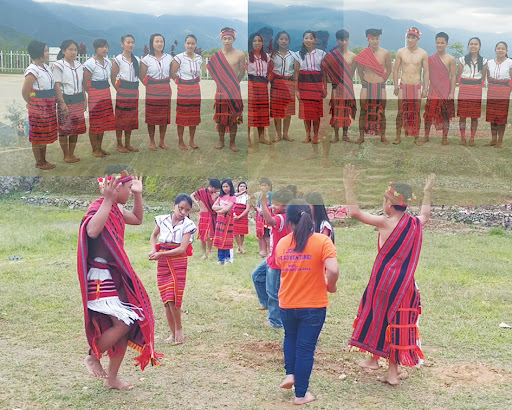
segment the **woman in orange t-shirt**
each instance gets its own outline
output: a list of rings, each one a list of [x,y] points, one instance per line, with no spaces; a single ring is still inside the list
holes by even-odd
[[[293,231],[278,242],[275,255],[276,264],[281,267],[281,281],[279,295],[279,303],[285,333],[283,348],[286,376],[280,387],[288,389],[295,385],[295,404],[304,404],[315,400],[314,396],[307,391],[314,360],[314,353],[319,335],[324,323],[328,302],[327,291],[334,294],[339,273],[336,250],[329,236],[314,232],[314,225],[310,207],[304,200],[297,199],[288,204],[286,212],[286,220]]]

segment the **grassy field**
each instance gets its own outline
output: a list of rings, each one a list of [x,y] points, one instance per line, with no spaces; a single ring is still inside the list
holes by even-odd
[[[136,355],[130,350],[121,369],[121,376],[136,386],[130,393],[104,390],[99,380],[89,377],[82,363],[87,347],[83,326],[83,308],[76,272],[76,246],[78,227],[84,211],[25,205],[14,196],[0,201],[0,347],[4,358],[0,371],[0,408],[32,409],[37,408],[209,408],[279,409],[291,407],[292,392],[277,389],[284,375],[281,346],[282,332],[263,327],[265,314],[256,310],[258,305],[250,274],[260,261],[254,235],[248,237],[247,255],[237,256],[234,264],[219,268],[214,261],[200,261],[200,245],[196,243],[194,256],[190,261],[184,304],[184,326],[187,342],[179,347],[163,343],[168,331],[156,284],[156,266],[147,259],[154,215],[146,215],[143,225],[126,229],[126,249],[151,298],[156,318],[156,349],[166,355],[162,366],[139,371],[130,361]],[[416,276],[422,297],[423,314],[420,323],[426,364],[420,369],[403,369],[403,383],[394,389],[375,380],[384,370],[367,374],[355,365],[362,355],[348,352],[347,344],[360,298],[367,283],[376,252],[376,231],[356,223],[335,229],[341,272],[337,294],[331,296],[327,320],[319,341],[310,389],[319,398],[309,408],[455,409],[510,408],[512,404],[512,330],[498,327],[502,321],[512,325],[512,295],[510,281],[511,235],[502,231],[471,230],[464,226],[434,220],[425,230],[423,249]],[[17,254],[21,259],[9,260]]]

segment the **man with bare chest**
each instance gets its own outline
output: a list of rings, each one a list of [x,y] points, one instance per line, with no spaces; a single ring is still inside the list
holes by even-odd
[[[420,39],[421,33],[417,28],[411,27],[407,32],[407,47],[400,49],[397,53],[393,70],[394,93],[398,98],[398,108],[396,120],[396,138],[393,144],[399,144],[401,141],[401,133],[402,127],[404,127],[406,136],[413,136],[418,145],[419,130],[421,121],[420,115],[421,99],[426,97],[427,93],[425,85],[429,83],[428,55],[426,51],[418,47],[417,43]],[[423,71],[423,90],[422,87],[422,69]],[[398,80],[400,74],[400,84]]]
[[[215,111],[214,120],[217,124],[217,128],[219,136],[219,143],[213,148],[220,149],[224,147],[224,136],[228,131],[230,135],[230,148],[234,153],[240,150],[235,144],[237,130],[237,126],[243,122],[243,105],[240,87],[240,83],[245,73],[245,56],[243,52],[234,48],[233,44],[236,39],[236,30],[226,27],[221,30],[220,34],[223,45],[223,49],[214,54],[210,59],[207,65],[208,71],[216,83],[217,87],[215,98]]]
[[[360,102],[361,110],[359,119],[360,127],[360,136],[356,143],[361,144],[364,140],[364,134],[367,133],[381,136],[381,140],[385,145],[390,143],[385,137],[386,125],[385,111],[386,103],[386,81],[391,72],[391,59],[389,51],[379,47],[382,30],[373,28],[365,31],[370,46],[365,49],[355,58],[358,74],[362,82],[362,88],[360,98]]]
[[[431,125],[434,124],[438,130],[442,129],[442,145],[448,145],[448,133],[451,118],[455,116],[454,97],[456,82],[456,63],[455,58],[446,53],[449,38],[446,33],[441,32],[436,35],[436,48],[437,52],[429,57],[429,83],[425,82],[425,85],[429,84],[428,100],[425,109],[424,117],[425,121],[425,139],[421,142],[423,144],[429,141],[429,136]]]

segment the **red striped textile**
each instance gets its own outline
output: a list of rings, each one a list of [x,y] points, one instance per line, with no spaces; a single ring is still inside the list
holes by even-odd
[[[217,124],[227,126],[235,124],[242,124],[243,120],[243,104],[238,77],[224,55],[221,49],[211,57],[207,65],[207,69],[217,85],[217,89],[215,97],[215,111],[214,120]],[[228,132],[228,126],[225,131]]]
[[[370,69],[380,76],[387,81],[388,75],[384,68],[378,61],[373,53],[369,47],[367,47],[358,54],[355,59],[356,62]]]
[[[66,104],[68,110],[65,116],[59,110],[58,121],[58,134],[61,136],[78,135],[86,133],[86,126],[84,114],[84,102],[81,102],[73,104]]]
[[[143,371],[148,364],[157,365],[163,355],[154,351],[154,318],[150,300],[142,283],[134,271],[124,250],[124,234],[125,224],[123,214],[117,204],[113,204],[104,228],[98,239],[113,257],[114,262],[106,264],[102,267],[109,270],[117,289],[123,289],[125,295],[122,301],[129,303],[139,309],[141,320],[137,320],[132,326],[128,336],[129,340],[128,345],[138,351],[140,355],[134,359]],[[113,325],[108,316],[89,310],[87,306],[89,292],[87,276],[90,266],[99,263],[88,261],[88,243],[87,226],[104,201],[102,197],[90,205],[80,227],[78,243],[77,262],[77,270],[82,294],[86,334],[89,345],[93,354],[99,359],[102,355],[97,345],[98,337]],[[107,351],[111,357],[119,347],[115,346]]]
[[[57,124],[56,101],[54,97],[50,98],[44,98],[32,97],[28,106],[29,126],[29,141],[33,144],[44,145],[52,143],[56,141],[58,128]]]
[[[248,214],[243,217],[233,221],[233,235],[248,235],[249,231],[248,224],[249,223]],[[247,206],[243,204],[237,204],[239,203],[233,205],[233,214],[237,216],[241,214],[245,211]]]
[[[266,127],[270,126],[269,111],[268,80],[266,78],[249,75],[248,88],[248,127]]]
[[[264,237],[264,232],[265,226],[264,228],[265,221],[263,217],[259,214],[257,214],[255,219],[256,225],[256,235],[258,239],[260,239]]]
[[[383,90],[385,90],[385,82],[379,83],[370,83],[362,79],[362,88],[366,88],[367,92],[365,126],[365,133],[373,135],[379,134],[381,129],[381,121],[384,111],[386,102],[383,97]]]
[[[408,136],[412,136],[416,137],[419,135],[421,100],[421,85],[407,84],[400,83],[400,88],[402,91],[402,102],[400,107],[399,107],[402,113],[402,121],[403,127],[406,131]]]
[[[117,92],[115,108],[115,126],[116,130],[123,130],[130,131],[138,128],[138,109],[139,89],[124,88],[127,84],[124,83],[131,83],[122,80],[118,80],[119,84],[117,88]]]
[[[286,117],[295,115],[295,85],[292,76],[280,76],[274,73],[270,91],[270,117],[277,119],[285,119]]]
[[[88,280],[87,284],[88,296],[88,301],[92,301],[97,300],[104,298],[111,297],[119,297],[118,293],[113,280],[111,278],[106,280]]]
[[[355,100],[343,98],[343,93],[341,88],[338,86],[332,89],[330,104],[330,112],[331,116],[330,125],[333,127],[349,127],[353,118],[354,120],[356,115],[357,110],[357,106]]]
[[[425,111],[423,116],[426,123],[434,124],[437,130],[443,129],[443,110],[446,114],[448,120],[455,116],[455,111],[454,100],[444,100],[435,88],[430,88],[429,93],[425,107]]]
[[[486,116],[486,121],[497,124],[507,124],[508,113],[510,100],[510,93],[511,89],[508,80],[499,80],[489,79],[488,84]]]
[[[483,84],[482,80],[466,79],[461,78],[459,82],[458,104],[457,111],[457,116],[463,118],[480,118],[481,114],[481,108],[482,90]]]
[[[213,239],[214,229],[212,229],[212,225],[211,214],[208,212],[200,212],[199,216],[198,231],[198,236],[200,241],[203,242]]]
[[[300,98],[299,107],[299,119],[317,121],[323,116],[323,100],[322,96],[323,92],[323,77],[321,72],[315,71],[300,71],[299,73],[298,86]]]
[[[115,130],[115,115],[114,117],[110,88],[102,89],[95,89],[90,87],[88,93],[89,124],[89,132],[98,134],[107,131]]]
[[[218,214],[217,217],[213,246],[219,249],[225,250],[233,248],[233,241],[234,237],[233,232],[233,219],[231,214],[223,215],[225,214]]]
[[[176,124],[182,126],[196,126],[200,124],[201,120],[201,96],[200,83],[199,85],[200,78],[198,77],[194,80],[182,80],[178,78],[176,81],[177,85],[177,94],[178,92],[176,110]]]
[[[158,259],[157,274],[157,283],[161,298],[163,303],[174,302],[176,308],[181,308],[186,281],[186,277],[188,262],[188,254],[172,257],[162,257]],[[174,249],[180,246],[179,244],[169,243],[157,244],[157,250],[162,251]]]
[[[210,221],[211,225],[210,234],[210,239],[213,239],[215,232],[217,214],[212,208],[214,202],[208,189],[209,188],[204,188],[195,192],[195,196],[205,205],[207,209],[210,214]]]
[[[172,91],[169,82],[169,78],[157,80],[146,77],[147,81],[145,81],[146,87],[145,114],[145,123],[151,125],[163,125],[170,124],[171,118],[171,103]]]
[[[396,363],[406,365],[413,365],[418,363],[417,359],[422,357],[418,346],[415,342],[419,339],[419,333],[414,333],[414,338],[404,336],[403,329],[397,326],[408,326],[412,337],[413,325],[417,325],[417,319],[419,312],[419,294],[415,287],[414,275],[418,262],[422,241],[422,228],[421,223],[417,217],[404,214],[392,233],[379,251],[373,267],[369,283],[363,295],[354,325],[354,331],[349,344],[361,350],[392,360]],[[407,311],[403,309],[415,309],[417,312]],[[393,351],[393,359],[389,356]]]

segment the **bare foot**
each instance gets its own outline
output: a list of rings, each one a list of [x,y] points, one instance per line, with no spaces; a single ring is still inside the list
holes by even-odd
[[[342,141],[352,143],[353,141],[349,138],[344,136],[342,139]]]
[[[382,136],[381,141],[384,145],[388,145],[390,143],[388,139],[384,137],[383,138]]]
[[[198,147],[194,142],[190,142],[189,144],[190,148],[195,149],[199,149],[199,145]]]
[[[359,145],[363,143],[364,142],[364,138],[361,138],[361,136],[358,140],[354,141],[354,143]]]
[[[283,139],[285,141],[293,142],[296,141],[288,136],[284,136]]]
[[[319,139],[318,137],[314,137],[312,141],[311,140],[312,144],[319,144]]]
[[[155,143],[150,143],[149,150],[152,151],[157,151],[157,148]]]
[[[92,376],[100,378],[106,378],[107,376],[106,372],[104,370],[101,365],[100,361],[95,357],[91,355],[89,355],[84,359],[84,363],[88,371]]]
[[[466,146],[466,139],[464,138],[462,138],[460,144],[462,146]]]
[[[105,155],[100,151],[94,151],[93,150],[92,155],[98,158],[103,158]]]
[[[259,139],[259,143],[262,144],[269,145],[272,143],[263,137],[260,138]]]
[[[124,390],[131,390],[135,387],[134,386],[128,383],[123,381],[117,377],[113,379],[106,379],[104,383],[104,387],[111,389]]]
[[[337,139],[336,137],[332,139],[331,142],[332,143],[336,143],[340,141],[339,136]]]
[[[449,145],[449,143],[447,139],[448,138],[443,138],[442,141],[442,145]]]
[[[110,154],[110,152],[104,151],[106,150],[100,148],[101,153],[105,156],[111,155]]]
[[[291,389],[293,386],[295,382],[295,379],[293,374],[286,375],[286,376],[284,380],[280,385],[279,387],[283,389]]]
[[[132,152],[139,152],[139,150],[134,147],[130,145],[127,145],[125,148]]]
[[[469,145],[471,147],[475,147],[476,145],[474,140],[470,140]]]
[[[117,145],[116,150],[121,153],[129,153],[130,151],[128,149],[121,145]]]
[[[246,250],[243,248],[241,248],[240,251],[241,254],[246,254]]]
[[[74,163],[80,161],[79,158],[75,157],[76,156],[72,156],[70,157],[64,157],[64,161],[67,163]]]
[[[174,335],[171,334],[169,337],[164,340],[166,342],[164,343],[168,343],[170,344],[174,343],[175,339],[174,340]]]
[[[238,152],[240,150],[235,144],[231,144],[230,147],[230,149],[234,152]]]
[[[294,400],[294,404],[297,405],[301,405],[309,403],[317,399],[311,394],[312,393],[306,392],[305,396],[302,398],[298,398],[297,396]]]
[[[222,142],[220,142],[214,146],[214,149],[220,150],[221,149],[224,147],[224,143]]]
[[[309,143],[311,142],[311,138],[309,137],[305,138],[302,142],[303,143]]]
[[[283,138],[281,136],[277,136],[277,137],[272,139],[272,142],[276,143],[282,140]]]
[[[268,310],[268,307],[261,306],[257,308],[257,310],[264,311]]]
[[[401,143],[401,139],[400,138],[396,138],[392,143],[392,144],[396,145]]]
[[[380,367],[378,363],[378,360],[373,357],[368,357],[368,358],[358,363],[359,366],[364,369],[373,370],[378,370]]]
[[[185,150],[183,151],[187,150],[187,149],[186,145],[182,142],[180,142],[178,146],[180,150]]]
[[[388,375],[385,376],[377,377],[377,381],[378,380],[383,383],[387,383],[393,386],[396,386],[400,384],[400,379],[399,381],[398,377],[392,377]]]
[[[42,164],[38,165],[36,163],[35,167],[40,169],[43,170],[49,170],[54,168],[57,166],[54,164],[46,161]]]
[[[175,334],[175,344],[183,344],[185,340],[184,334],[182,329],[176,329]]]
[[[503,143],[499,142],[493,147],[498,148],[502,148],[502,144]]]
[[[206,255],[202,255],[201,259],[204,260],[208,259],[208,256]]]
[[[486,146],[492,146],[496,145],[497,142],[494,140],[493,140],[487,144],[483,145]]]
[[[427,141],[416,139],[415,140],[415,144],[418,146],[423,146],[426,142]]]

